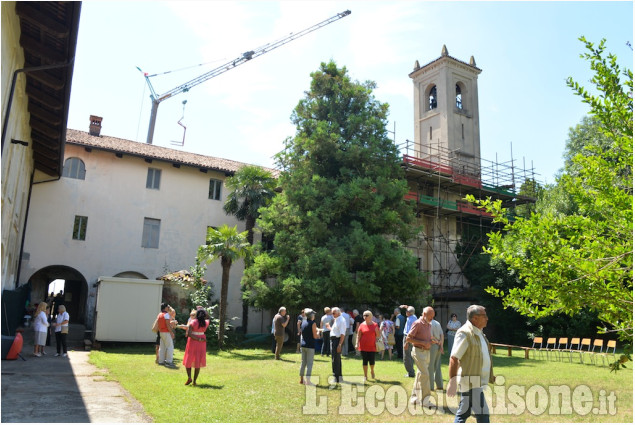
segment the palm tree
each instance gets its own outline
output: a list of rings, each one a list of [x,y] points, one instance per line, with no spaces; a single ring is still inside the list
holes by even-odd
[[[219,228],[215,229],[210,227],[207,234],[207,244],[199,247],[198,253],[198,257],[207,264],[217,259],[220,259],[222,268],[221,295],[219,307],[219,321],[218,340],[219,348],[223,348],[225,325],[225,319],[227,308],[227,301],[230,269],[234,261],[239,259],[248,257],[251,251],[251,247],[247,240],[247,232],[238,233],[237,226],[230,227],[225,224]]]
[[[276,180],[270,171],[257,166],[248,165],[241,168],[236,174],[225,181],[225,185],[230,191],[224,206],[224,211],[229,215],[233,215],[240,220],[245,220],[247,235],[247,239],[250,245],[253,245],[253,234],[256,221],[259,216],[258,210],[262,207],[268,206],[275,195]],[[243,315],[242,326],[245,332],[247,331],[248,319],[248,303],[245,299],[243,302]]]
[[[223,208],[227,215],[231,214],[240,220],[245,220],[249,243],[253,245],[253,231],[256,220],[259,216],[258,210],[262,207],[267,206],[275,195],[276,180],[273,176],[270,171],[257,166],[252,166],[248,165],[237,171],[235,175],[227,179],[225,182],[226,187],[231,191],[228,195],[227,199]]]

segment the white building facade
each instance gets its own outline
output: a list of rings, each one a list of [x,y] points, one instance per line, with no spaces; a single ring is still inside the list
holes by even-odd
[[[32,301],[45,299],[49,283],[56,279],[65,279],[66,304],[72,317],[92,328],[98,278],[102,276],[153,279],[178,270],[189,270],[194,263],[198,247],[205,242],[208,227],[237,226],[239,231],[244,231],[245,224],[224,212],[223,207],[227,194],[223,181],[247,164],[99,135],[102,118],[91,116],[91,133],[68,129],[63,176],[58,180],[34,186],[21,266],[22,276],[32,284]],[[242,310],[240,282],[244,269],[244,262],[238,261],[232,265],[229,287],[227,316],[233,326],[241,326]],[[205,278],[214,284],[214,297],[220,296],[221,267],[219,261],[209,264]],[[260,318],[263,313],[254,311],[250,316],[249,333],[266,333],[269,329],[262,326]]]

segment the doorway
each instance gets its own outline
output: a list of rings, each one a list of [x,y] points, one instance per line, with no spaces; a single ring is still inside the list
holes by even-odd
[[[39,270],[28,279],[31,284],[31,303],[44,302],[52,291],[57,296],[62,290],[63,302],[70,317],[70,323],[74,323],[85,324],[86,318],[86,304],[88,289],[87,283],[83,275],[73,268],[65,266],[49,266]]]

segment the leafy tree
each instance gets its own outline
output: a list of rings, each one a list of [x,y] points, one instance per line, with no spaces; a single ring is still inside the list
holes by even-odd
[[[524,315],[539,319],[559,314],[571,315],[587,310],[597,313],[598,317],[623,339],[632,341],[633,314],[632,295],[632,182],[632,113],[632,71],[619,69],[615,55],[604,56],[604,39],[597,47],[581,38],[589,52],[581,56],[589,61],[596,75],[591,79],[600,95],[592,95],[569,77],[567,83],[591,108],[591,112],[606,139],[599,143],[585,144],[582,151],[571,156],[564,174],[558,180],[558,184],[575,205],[575,211],[567,215],[551,211],[539,212],[509,223],[499,201],[479,200],[479,204],[495,214],[495,220],[503,224],[505,233],[492,232],[486,252],[503,261],[519,278],[520,286],[504,290],[489,288],[490,292],[502,298],[504,306],[513,307]]]
[[[276,185],[276,181],[271,172],[263,168],[256,166],[245,166],[237,171],[235,175],[227,179],[225,183],[230,192],[223,208],[227,215],[231,214],[240,220],[244,220],[246,225],[247,239],[250,245],[253,245],[253,241],[254,229],[256,220],[259,216],[259,209],[268,205],[275,195],[274,189]],[[242,328],[246,333],[248,322],[248,302],[244,299],[243,306]]]
[[[412,206],[403,200],[408,189],[397,148],[386,135],[388,105],[376,101],[371,91],[376,87],[373,82],[352,82],[345,68],[339,68],[331,61],[312,74],[311,89],[295,108],[291,118],[297,129],[294,137],[287,139],[285,149],[276,156],[281,172],[279,182],[282,192],[268,208],[263,209],[258,224],[263,232],[274,235],[275,251],[261,254],[246,273],[242,283],[248,288],[246,295],[254,305],[265,308],[275,308],[282,304],[293,307],[339,303],[361,305],[365,303],[383,307],[393,306],[404,293],[414,299],[422,297],[427,284],[416,268],[416,261],[404,244],[418,232],[412,224],[414,217]]]
[[[564,155],[563,156],[565,161],[564,170],[567,174],[577,174],[577,165],[573,159],[579,154],[585,156],[594,155],[596,150],[603,152],[607,152],[612,148],[614,143],[610,137],[605,134],[601,123],[598,117],[594,116],[585,116],[578,125],[569,129],[569,136],[566,142]]]
[[[221,290],[221,296],[219,306],[219,315],[218,340],[219,348],[223,348],[226,317],[228,289],[230,270],[234,261],[249,256],[251,247],[247,240],[247,232],[238,233],[236,226],[232,227],[224,225],[218,229],[208,228],[207,239],[207,244],[199,247],[198,254],[198,259],[205,264],[208,264],[216,259],[220,259],[222,269]]]

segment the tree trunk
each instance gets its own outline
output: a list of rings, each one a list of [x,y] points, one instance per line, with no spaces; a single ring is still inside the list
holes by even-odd
[[[253,230],[255,226],[255,221],[256,221],[255,217],[249,216],[246,219],[247,240],[250,245],[253,246],[253,242],[254,234]],[[248,301],[243,299],[242,304],[243,309],[242,310],[243,315],[242,318],[242,327],[245,334],[247,333],[248,321],[249,306]],[[245,268],[249,267],[251,264],[246,263]],[[242,293],[242,287],[241,290]]]
[[[226,315],[227,305],[228,290],[229,278],[232,261],[223,257],[221,259],[222,272],[221,291],[221,296],[219,308],[219,321],[218,340],[219,348],[222,349],[224,344],[225,319]]]
[[[253,230],[255,226],[256,217],[248,216],[246,218],[245,226],[246,224],[247,236],[247,240],[250,245],[253,245],[254,234]]]

